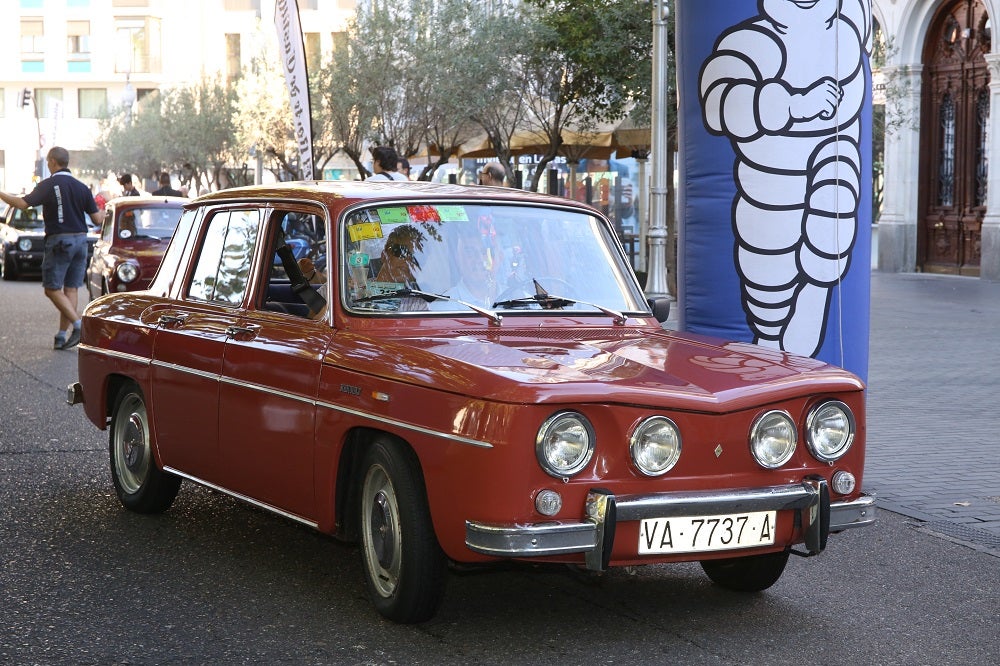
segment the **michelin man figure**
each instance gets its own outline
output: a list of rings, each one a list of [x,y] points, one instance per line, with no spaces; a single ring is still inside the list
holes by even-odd
[[[703,121],[710,134],[728,137],[735,154],[734,178],[737,192],[732,206],[736,266],[741,282],[741,300],[757,344],[810,356],[819,353],[828,321],[832,290],[848,271],[857,233],[863,167],[860,148],[861,120],[866,89],[865,61],[871,49],[871,0],[758,0],[758,15],[725,31],[702,66],[699,81]]]

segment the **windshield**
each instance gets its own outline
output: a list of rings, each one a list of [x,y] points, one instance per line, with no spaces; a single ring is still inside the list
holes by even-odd
[[[44,228],[44,224],[41,209],[41,207],[31,207],[24,209],[15,209],[13,212],[13,218],[11,224],[14,228],[22,230],[39,230]]]
[[[156,240],[169,240],[175,229],[183,211],[181,207],[145,207],[145,208],[129,208],[119,216],[117,233],[120,238],[125,239],[134,238]]]
[[[493,311],[539,312],[549,310],[646,312],[646,304],[615,244],[611,231],[598,218],[579,212],[555,208],[475,203],[373,207],[352,212],[346,221],[341,263],[345,267],[346,305],[356,311],[373,312],[449,311],[466,313],[477,308]]]

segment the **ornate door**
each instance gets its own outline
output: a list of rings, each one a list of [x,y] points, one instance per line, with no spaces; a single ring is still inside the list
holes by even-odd
[[[980,0],[954,0],[945,4],[935,16],[924,51],[923,122],[921,130],[921,195],[918,229],[918,261],[923,271],[969,275],[979,275],[981,247],[981,222],[986,210],[988,164],[986,148],[990,97],[988,87],[989,75],[984,56],[990,50],[990,22]]]

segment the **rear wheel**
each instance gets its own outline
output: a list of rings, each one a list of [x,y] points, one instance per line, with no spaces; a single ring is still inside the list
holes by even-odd
[[[140,513],[159,513],[169,508],[178,493],[181,478],[158,469],[153,456],[147,411],[141,391],[137,386],[131,385],[121,392],[115,407],[109,436],[109,452],[111,472],[118,498],[127,509]]]
[[[781,577],[789,556],[788,550],[783,552],[723,559],[701,561],[701,566],[711,580],[722,587],[741,592],[757,592],[769,588]]]
[[[436,539],[428,508],[423,480],[415,455],[403,445],[387,439],[380,439],[375,441],[366,454],[363,462],[360,510],[361,549],[367,589],[374,606],[385,618],[402,623],[413,623],[425,621],[434,615],[443,596],[446,572],[446,560]]]

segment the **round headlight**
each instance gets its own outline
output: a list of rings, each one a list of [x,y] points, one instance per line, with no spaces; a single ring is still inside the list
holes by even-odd
[[[130,283],[138,277],[139,272],[138,267],[134,264],[126,262],[118,265],[115,270],[118,278],[122,283]]]
[[[17,243],[17,247],[22,251],[30,251],[32,247],[32,242],[31,238],[25,237],[21,237]]]
[[[657,416],[645,420],[635,429],[630,441],[630,450],[634,464],[641,473],[647,476],[659,476],[670,470],[677,462],[681,453],[682,445],[680,434],[676,424],[667,417]]]
[[[791,457],[795,451],[797,440],[796,428],[791,418],[785,411],[770,411],[759,417],[754,423],[750,432],[750,441],[752,453],[758,464],[768,469],[775,469],[785,464]]]
[[[579,472],[589,463],[594,451],[594,435],[592,427],[585,417],[575,412],[559,412],[548,418],[542,425],[536,438],[536,456],[542,468],[550,475],[559,478],[570,476]]]
[[[824,462],[831,462],[839,459],[847,452],[853,441],[855,430],[855,419],[849,407],[840,401],[831,401],[820,404],[809,413],[806,423],[807,438],[806,443],[813,456]]]

